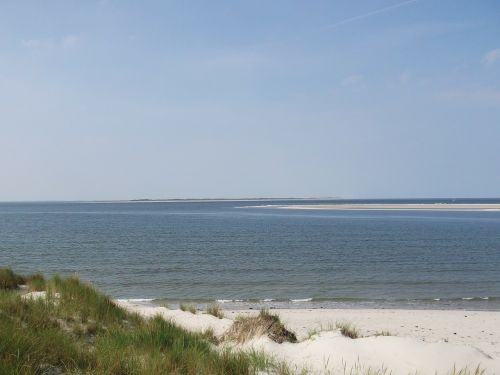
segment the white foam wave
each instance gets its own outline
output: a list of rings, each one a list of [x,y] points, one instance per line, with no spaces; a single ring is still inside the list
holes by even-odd
[[[118,302],[126,302],[130,303],[145,304],[150,303],[155,299],[147,298],[131,298],[129,299],[117,299]]]
[[[298,302],[308,302],[312,301],[312,298],[307,298],[303,299],[291,299],[291,302],[295,303]]]

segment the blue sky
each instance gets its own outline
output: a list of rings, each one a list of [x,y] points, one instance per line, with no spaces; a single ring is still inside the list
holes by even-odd
[[[57,200],[192,197],[332,196],[343,197],[500,197],[500,2],[494,0],[251,1],[108,1],[5,1],[0,4],[0,200]]]

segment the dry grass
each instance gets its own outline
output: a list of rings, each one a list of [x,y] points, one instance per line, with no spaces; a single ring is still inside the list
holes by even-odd
[[[312,339],[321,332],[318,328],[313,328],[315,329],[310,329],[308,332],[308,339]]]
[[[343,336],[353,339],[359,338],[360,336],[359,332],[351,323],[344,321],[337,321],[336,323],[336,327],[340,332]]]
[[[216,304],[212,304],[207,307],[207,314],[209,314],[221,319],[224,317],[224,313],[220,305]]]
[[[485,369],[481,369],[478,365],[476,368],[471,369],[467,367],[459,369],[454,368],[447,374],[450,375],[482,375],[485,373]]]
[[[377,332],[372,336],[392,336],[392,335],[389,331],[385,330],[379,332]]]
[[[225,336],[224,339],[230,341],[235,341],[239,343],[243,343],[248,341],[255,337],[266,335],[272,340],[278,343],[289,342],[295,343],[297,340],[295,333],[285,328],[285,327],[277,315],[270,314],[268,310],[261,310],[258,316],[237,317],[231,328]]]

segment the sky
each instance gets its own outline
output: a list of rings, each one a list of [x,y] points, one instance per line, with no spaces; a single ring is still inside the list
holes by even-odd
[[[500,1],[484,0],[247,1],[107,1],[0,1],[0,201],[45,200],[95,200],[153,198],[324,197],[355,198],[500,197]]]

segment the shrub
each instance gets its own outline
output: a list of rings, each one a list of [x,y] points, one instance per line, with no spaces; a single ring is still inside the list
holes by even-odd
[[[12,269],[7,267],[8,268],[0,268],[0,289],[14,289],[18,288],[19,285],[24,284],[24,281],[25,282],[23,277],[13,272]]]

